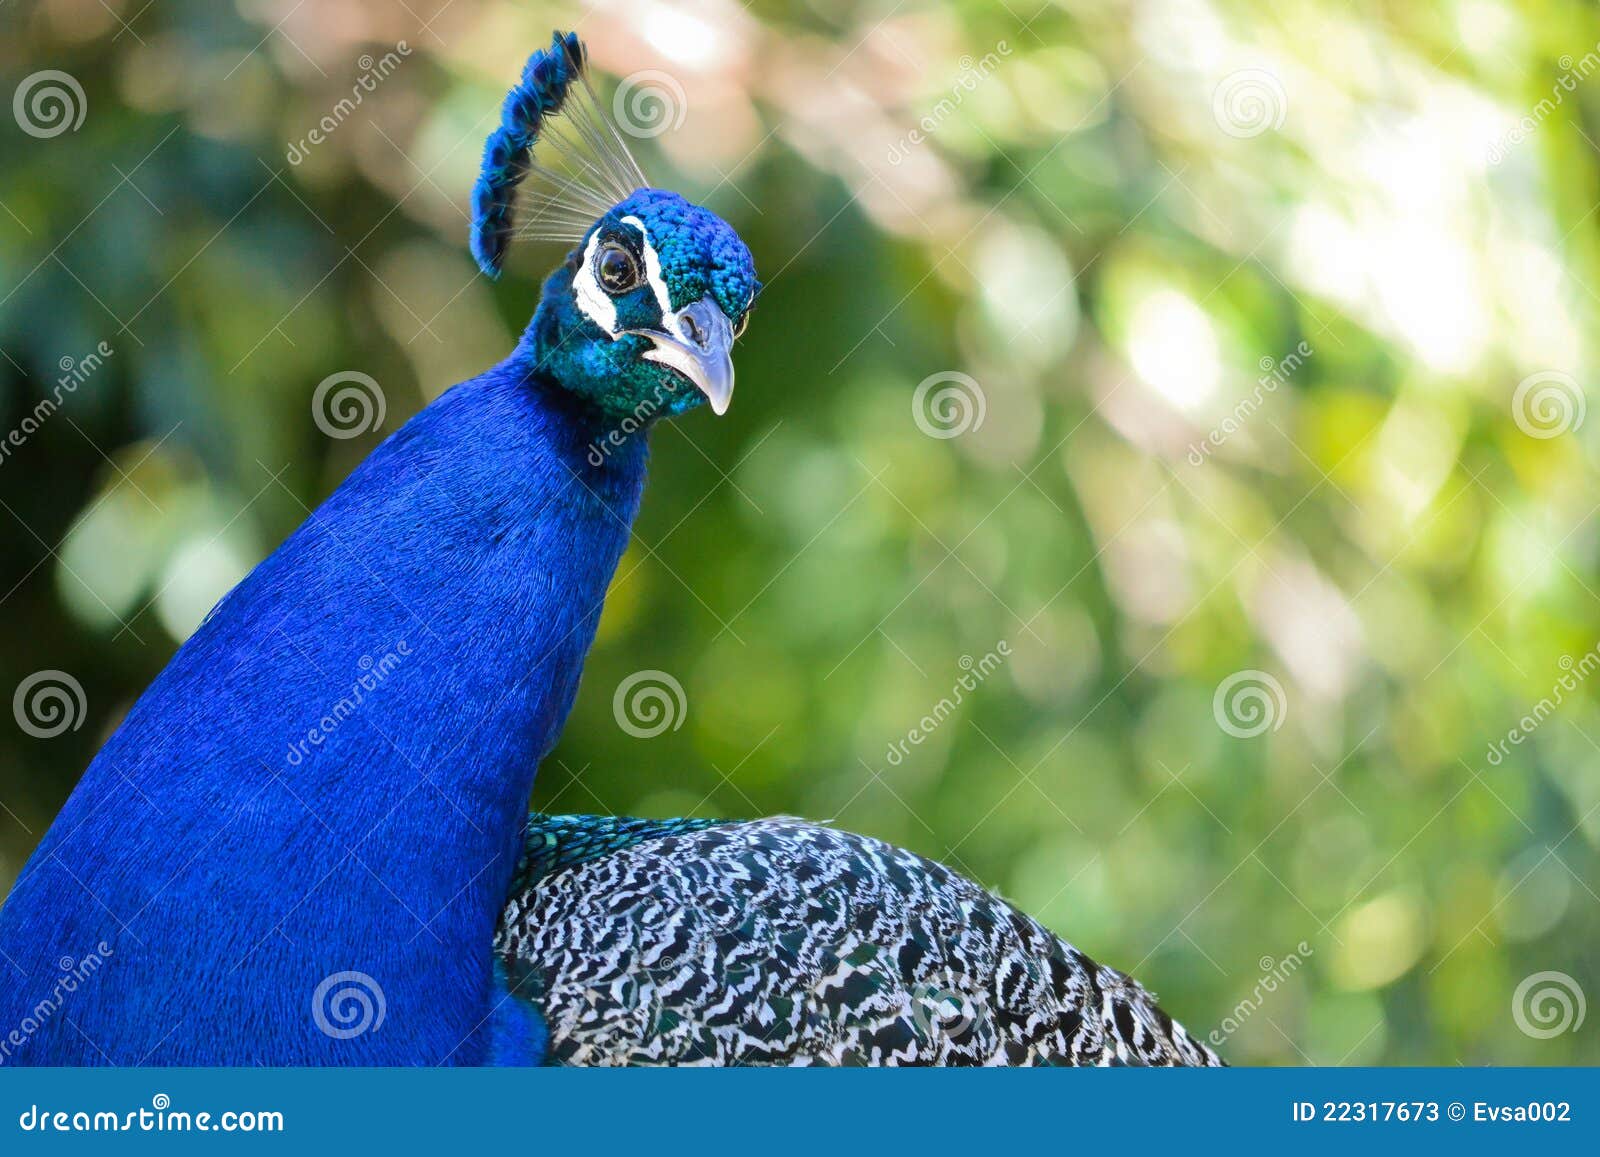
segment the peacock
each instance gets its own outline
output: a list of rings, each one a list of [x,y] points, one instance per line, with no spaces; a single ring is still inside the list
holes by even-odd
[[[570,711],[606,593],[641,500],[650,427],[705,405],[721,415],[733,396],[732,349],[760,289],[749,249],[716,214],[647,182],[593,93],[579,38],[558,32],[507,96],[473,193],[472,255],[494,277],[514,239],[543,237],[568,246],[513,353],[492,369],[447,391],[383,442],[285,542],[224,597],[127,714],[90,765],[0,909],[0,1015],[2,1064],[722,1065],[1221,1064],[1216,1054],[1164,1013],[1132,978],[1097,963],[976,883],[906,850],[799,819],[722,820],[526,815],[532,783]]]

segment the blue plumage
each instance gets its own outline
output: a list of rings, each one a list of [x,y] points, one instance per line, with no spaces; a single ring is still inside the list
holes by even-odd
[[[730,318],[740,318],[752,305],[759,288],[752,257],[747,247],[716,215],[670,191],[647,188],[636,191],[607,215],[618,222],[632,216],[647,221],[649,234],[671,294],[671,307],[679,309],[709,294]]]
[[[62,958],[78,958],[103,940],[113,949],[105,967],[31,1037],[16,1059],[71,1063],[472,1063],[485,1058],[492,979],[488,944],[521,851],[520,828],[537,761],[556,739],[639,499],[646,464],[643,439],[627,441],[596,468],[587,456],[604,420],[515,360],[448,392],[388,441],[271,557],[232,592],[147,691],[87,771],[0,912],[0,949],[27,980],[0,985],[0,1025],[21,1024]],[[345,1040],[329,1036],[312,1014],[312,996],[323,979],[346,970],[369,975],[387,1007],[382,1029]],[[352,712],[339,709],[349,685],[381,663],[389,672]],[[291,755],[311,732],[319,736],[296,761]]]

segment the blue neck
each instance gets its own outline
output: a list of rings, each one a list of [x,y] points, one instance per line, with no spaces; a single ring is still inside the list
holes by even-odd
[[[503,365],[446,393],[376,450],[304,525],[227,597],[149,689],[91,765],[0,914],[0,1027],[19,1023],[58,982],[62,958],[102,960],[19,1047],[0,1044],[0,1062],[472,1063],[483,1058],[491,977],[490,940],[515,864],[536,764],[556,741],[639,501],[647,453],[642,436],[610,448],[595,466],[590,444],[606,435],[600,418],[566,392],[528,374],[525,346]],[[359,1006],[336,998],[353,984],[382,990],[382,1026],[342,1038]],[[312,1000],[328,976],[364,972],[372,981],[333,982],[315,1015]]]

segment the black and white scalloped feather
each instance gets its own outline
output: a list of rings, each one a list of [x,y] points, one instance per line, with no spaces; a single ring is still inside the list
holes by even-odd
[[[548,1062],[575,1065],[1219,1065],[1221,1060],[1168,1016],[1135,980],[1093,961],[1014,907],[940,864],[872,839],[785,817],[744,822],[534,816],[530,824],[526,856],[497,934],[496,949],[515,993],[537,1007],[549,1030]]]

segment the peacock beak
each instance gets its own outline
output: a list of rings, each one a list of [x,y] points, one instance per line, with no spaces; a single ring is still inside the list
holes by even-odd
[[[655,347],[643,354],[644,358],[672,368],[687,377],[706,397],[714,413],[721,415],[728,410],[734,385],[734,370],[731,357],[733,338],[732,325],[716,301],[708,296],[664,317],[661,330],[627,330],[652,340]]]

